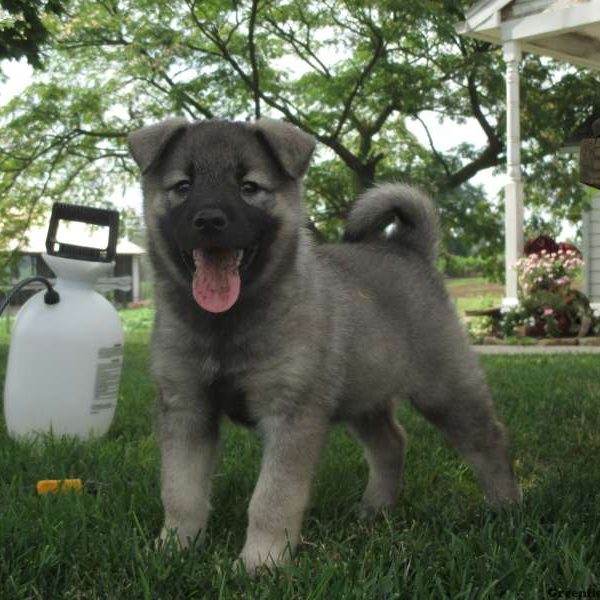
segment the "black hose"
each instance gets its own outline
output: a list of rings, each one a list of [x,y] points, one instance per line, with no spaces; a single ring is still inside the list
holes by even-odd
[[[56,304],[60,301],[60,297],[58,293],[47,278],[40,276],[33,276],[21,281],[12,288],[0,304],[0,315],[1,315],[17,292],[29,284],[36,282],[40,282],[46,285],[47,290],[44,296],[44,300],[46,304],[51,305]]]

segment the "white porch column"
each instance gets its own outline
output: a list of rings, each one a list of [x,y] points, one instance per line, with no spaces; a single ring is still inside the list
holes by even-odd
[[[521,56],[520,42],[508,41],[503,43],[503,56],[506,63],[507,115],[507,182],[505,186],[505,292],[504,305],[511,305],[517,303],[517,277],[513,267],[523,251],[523,185],[521,177],[520,156],[520,117],[519,94],[519,73],[518,69]]]
[[[132,255],[132,301],[136,302],[140,301],[140,272],[139,263],[140,257],[136,255]]]

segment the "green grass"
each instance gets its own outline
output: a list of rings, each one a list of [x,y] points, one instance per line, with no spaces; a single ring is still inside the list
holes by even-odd
[[[600,585],[600,506],[598,491],[600,484],[600,361],[596,356],[486,357],[482,359],[499,410],[510,431],[525,496],[523,507],[497,515],[487,510],[471,474],[434,428],[405,404],[398,412],[409,435],[405,495],[391,511],[369,523],[357,520],[354,508],[366,483],[367,469],[358,446],[341,427],[334,428],[319,468],[297,558],[291,566],[253,580],[232,571],[232,563],[243,544],[246,510],[259,467],[260,443],[253,432],[225,425],[221,459],[214,479],[213,512],[204,545],[187,552],[153,551],[151,544],[161,525],[162,511],[159,496],[159,457],[151,426],[152,385],[148,375],[147,330],[128,333],[120,401],[113,426],[106,438],[86,443],[50,438],[38,446],[11,441],[0,425],[0,599],[21,598],[324,598],[524,598],[545,597],[551,588],[582,590]],[[39,478],[79,477],[103,481],[107,486],[96,496],[72,494],[38,498],[31,489]],[[0,370],[5,368],[6,344],[0,345]]]
[[[491,284],[485,278],[479,277],[471,277],[469,278],[446,278],[446,285],[450,295],[454,302],[458,312],[461,314],[468,310],[480,310],[499,306],[502,303],[503,295],[502,287],[497,284]]]
[[[449,290],[452,290],[458,287],[462,287],[467,285],[471,286],[475,286],[484,285],[488,283],[487,279],[483,277],[447,277],[445,280]]]

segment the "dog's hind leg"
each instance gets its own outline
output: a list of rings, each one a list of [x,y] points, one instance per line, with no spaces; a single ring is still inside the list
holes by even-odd
[[[468,373],[455,370],[446,378],[442,373],[433,380],[423,384],[420,389],[410,395],[412,403],[435,425],[442,430],[472,468],[481,484],[487,502],[494,508],[521,501],[521,492],[513,472],[504,428],[495,415],[489,391],[477,366],[473,365],[473,370]]]
[[[405,434],[403,429],[397,422],[393,413],[393,404],[373,413],[364,415],[349,422],[349,429],[364,447],[369,469],[368,483],[361,502],[361,508],[366,513],[375,512],[394,504],[401,490],[404,465],[405,447]]]

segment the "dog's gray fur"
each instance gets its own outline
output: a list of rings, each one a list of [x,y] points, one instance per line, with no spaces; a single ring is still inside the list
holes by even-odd
[[[182,119],[173,119],[134,132],[128,137],[131,151],[143,174],[144,207],[155,280],[156,319],[152,347],[152,370],[160,391],[157,417],[162,459],[162,497],[165,511],[164,536],[173,529],[184,546],[206,527],[212,474],[222,414],[255,425],[265,441],[261,472],[250,504],[246,542],[240,557],[250,571],[264,562],[282,562],[297,544],[313,471],[332,421],[343,420],[363,445],[371,472],[362,503],[366,510],[377,510],[395,503],[401,486],[406,436],[394,416],[395,399],[405,397],[442,430],[475,471],[488,502],[495,507],[521,499],[509,459],[505,434],[494,413],[488,389],[435,266],[438,237],[435,209],[428,198],[408,186],[387,184],[370,189],[357,201],[349,217],[344,244],[315,246],[307,232],[301,182],[315,145],[311,136],[285,123],[266,119],[251,124],[213,121],[188,124]],[[193,214],[204,206],[231,206],[233,222],[248,212],[262,220],[257,267],[244,279],[238,301],[227,311],[216,315],[203,310],[192,298],[190,274],[186,272],[176,249],[205,243],[192,226]],[[240,184],[250,178],[261,187],[250,195],[240,192]],[[172,186],[183,177],[192,186],[179,193]]]

